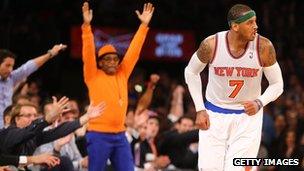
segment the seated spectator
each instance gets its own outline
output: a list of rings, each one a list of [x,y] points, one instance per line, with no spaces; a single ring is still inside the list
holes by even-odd
[[[44,54],[26,62],[26,63],[22,65],[18,68],[14,70],[13,69],[15,62],[16,55],[10,51],[5,49],[0,49],[0,85],[2,88],[2,92],[0,102],[0,115],[2,119],[3,112],[6,107],[12,104],[12,97],[15,90],[16,86],[22,82],[31,74],[46,63],[49,60],[57,55],[60,51],[65,49],[68,46],[61,44],[59,45],[54,45],[53,48],[48,51]],[[2,120],[0,120],[0,128],[2,128],[3,124]]]
[[[134,158],[136,167],[140,168],[155,171],[153,170],[163,169],[167,167],[170,163],[168,156],[164,156],[158,155],[158,151],[156,145],[156,138],[158,134],[160,122],[159,118],[156,116],[150,116],[146,123],[145,135],[145,139],[134,144]],[[147,109],[146,112],[148,112]]]
[[[182,116],[177,122],[177,124],[175,124],[175,129],[170,131],[165,132],[160,138],[159,147],[160,154],[164,155],[168,155],[172,164],[173,164],[176,169],[196,169],[197,167],[197,161],[198,155],[197,151],[198,133],[198,129],[194,130],[194,122],[192,118],[186,116]]]
[[[68,99],[64,97],[58,101],[54,97],[53,110],[45,115],[45,119],[43,118],[36,119],[37,114],[37,110],[34,105],[30,104],[17,105],[14,109],[12,113],[12,117],[11,126],[4,130],[0,131],[1,136],[0,145],[0,152],[4,154],[27,155],[32,155],[37,147],[43,144],[53,141],[57,139],[65,136],[71,133],[80,127],[88,122],[88,120],[98,117],[104,109],[104,102],[96,106],[97,107],[90,106],[88,112],[81,117],[77,120],[72,122],[67,122],[47,131],[42,131],[45,127],[54,122],[63,111],[67,103]]]
[[[52,153],[56,154],[60,156],[65,156],[69,158],[72,162],[74,171],[80,171],[87,170],[87,168],[88,158],[86,157],[83,158],[80,153],[78,149],[75,141],[75,137],[74,133],[72,133],[68,135],[55,141],[45,144],[41,146],[36,149],[35,154],[46,153]],[[73,110],[69,110],[65,112],[63,112],[63,113],[59,120],[59,124],[62,124],[66,122],[72,122],[77,119],[76,115]],[[49,129],[52,129],[52,127],[49,127]],[[51,125],[54,127],[56,125]]]

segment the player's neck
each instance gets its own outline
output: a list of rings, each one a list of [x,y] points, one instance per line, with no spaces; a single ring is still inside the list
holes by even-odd
[[[228,33],[227,37],[228,39],[229,47],[233,50],[239,51],[240,50],[246,49],[248,41],[241,38],[238,34],[233,31],[230,30]]]

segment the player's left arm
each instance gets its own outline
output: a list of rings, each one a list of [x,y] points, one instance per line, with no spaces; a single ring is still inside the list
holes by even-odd
[[[275,100],[282,94],[283,90],[283,82],[281,70],[279,65],[276,59],[276,53],[273,45],[270,40],[264,37],[260,36],[259,47],[259,55],[261,60],[261,64],[263,67],[263,71],[269,83],[269,85],[263,94],[255,100],[253,101],[247,101],[243,103],[245,111],[248,115],[253,115],[257,113],[261,108],[265,106],[269,103]]]
[[[279,65],[276,59],[276,53],[273,45],[270,40],[261,36],[260,40],[259,51],[261,60],[263,67],[263,71],[267,80],[268,80],[269,84],[269,85],[265,91],[258,99],[261,103],[262,107],[273,101],[277,99],[283,92],[283,82],[282,73]]]

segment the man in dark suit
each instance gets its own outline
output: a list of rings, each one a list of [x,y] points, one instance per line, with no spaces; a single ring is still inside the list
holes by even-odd
[[[198,130],[194,128],[194,122],[192,118],[186,116],[182,116],[177,122],[174,130],[168,131],[163,134],[160,139],[160,143],[158,145],[159,147],[159,151],[161,155],[168,155],[170,159],[172,164],[178,169],[193,169],[193,170],[197,168],[197,160],[198,154],[196,150],[190,147],[191,144],[194,143],[198,142]]]

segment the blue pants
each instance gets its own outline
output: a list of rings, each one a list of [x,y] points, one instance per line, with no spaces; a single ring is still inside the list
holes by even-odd
[[[104,171],[106,167],[108,158],[110,160],[112,165],[116,171],[134,171],[134,164],[132,155],[130,145],[125,135],[125,132],[117,133],[105,133],[95,132],[89,131],[86,135],[87,141],[87,145],[89,160],[89,171]]]

